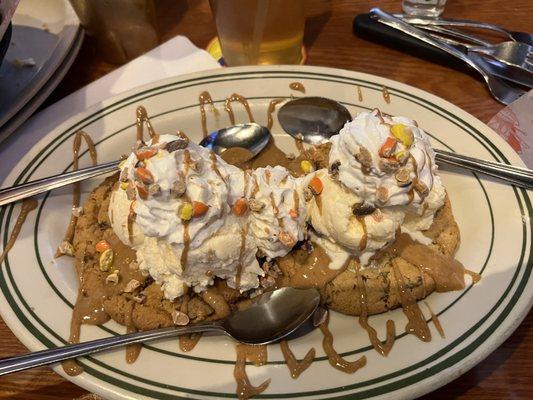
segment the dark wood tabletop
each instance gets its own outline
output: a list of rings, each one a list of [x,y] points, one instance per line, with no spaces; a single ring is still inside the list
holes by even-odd
[[[457,105],[485,123],[503,107],[490,96],[484,84],[472,76],[404,54],[357,38],[352,32],[352,21],[355,15],[369,10],[373,6],[378,6],[388,11],[399,12],[401,1],[323,0],[309,0],[305,37],[305,42],[308,52],[307,64],[342,68],[374,74],[409,84],[437,95]],[[454,381],[427,395],[422,399],[533,399],[533,325],[530,313],[519,327],[501,346],[478,365]],[[179,34],[187,36],[196,45],[203,48],[215,35],[215,28],[207,0],[156,0],[158,30],[163,41]],[[86,391],[72,384],[45,367],[0,377],[0,399],[27,400],[92,399]],[[495,0],[449,0],[444,16],[478,20],[499,24],[518,31],[533,31],[533,2],[529,0],[515,0],[507,2]],[[49,105],[113,70],[116,66],[103,61],[92,38],[87,37],[71,70],[43,106]],[[0,318],[0,358],[20,354],[27,351]]]

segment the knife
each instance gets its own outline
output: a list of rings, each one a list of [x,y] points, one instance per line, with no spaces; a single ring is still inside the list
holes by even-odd
[[[401,50],[401,51],[433,62],[441,65],[445,65],[457,70],[471,74],[477,78],[477,74],[462,61],[439,49],[429,44],[397,30],[389,26],[380,23],[368,14],[361,14],[356,16],[353,22],[353,30],[356,35],[360,37],[383,45]],[[512,70],[500,63],[487,61],[478,55],[469,52],[465,46],[454,44],[456,48],[465,54],[473,61],[484,68],[488,72],[494,75],[533,89],[533,78],[532,74],[522,71]]]

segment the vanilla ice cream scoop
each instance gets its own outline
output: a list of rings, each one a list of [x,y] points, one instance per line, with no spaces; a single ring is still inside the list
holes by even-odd
[[[233,214],[229,186],[231,176],[242,176],[242,171],[225,163],[211,151],[190,142],[185,136],[160,135],[157,142],[135,151],[122,163],[119,188],[112,195],[109,212],[114,231],[121,240],[135,249],[141,269],[148,271],[155,280],[161,284],[167,298],[172,299],[183,294],[187,286],[199,291],[213,283],[214,276],[227,279],[229,284],[245,290],[258,286],[258,276],[263,274],[255,257],[257,250],[254,240],[247,232],[245,219]]]
[[[322,185],[321,191],[312,195],[307,205],[308,218],[315,231],[322,237],[320,243],[333,261],[335,262],[339,256],[344,257],[341,250],[322,242],[329,241],[341,246],[347,254],[358,258],[365,266],[372,255],[394,239],[396,232],[404,218],[403,212],[386,208],[380,209],[371,208],[358,215],[357,206],[363,204],[362,199],[330,176],[327,170],[324,169],[306,177],[307,186],[310,186],[311,180],[319,179]]]
[[[366,203],[379,207],[410,204],[417,208],[422,203],[433,187],[436,171],[435,156],[426,134],[417,126],[416,122],[407,118],[384,116],[377,109],[372,112],[362,112],[344,126],[340,133],[331,139],[332,144],[329,160],[330,171],[338,175],[338,180]]]
[[[279,166],[269,167],[254,169],[248,176],[248,185],[247,193],[250,211],[249,222],[249,230],[259,250],[269,258],[281,257],[287,254],[297,242],[303,240],[306,229],[306,207],[297,179],[292,176],[287,169]]]

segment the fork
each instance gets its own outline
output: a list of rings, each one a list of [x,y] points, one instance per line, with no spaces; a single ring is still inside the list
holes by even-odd
[[[490,46],[473,46],[469,48],[469,50],[492,58],[505,64],[513,67],[522,68],[527,70],[533,73],[533,46],[522,43],[509,41]]]
[[[413,37],[438,48],[458,58],[467,64],[481,75],[485,81],[491,93],[495,99],[506,105],[511,103],[523,95],[525,91],[509,84],[489,73],[485,69],[475,62],[462,52],[449,44],[442,42],[432,37],[421,30],[385,12],[378,8],[372,8],[369,15],[382,23],[405,33]]]
[[[507,36],[510,39],[516,42],[524,43],[529,45],[533,45],[533,34],[524,32],[512,31],[506,29],[500,26],[488,23],[467,20],[455,19],[426,18],[414,17],[402,14],[397,14],[396,17],[401,19],[406,22],[419,25],[446,26],[450,26],[474,28],[492,30]]]

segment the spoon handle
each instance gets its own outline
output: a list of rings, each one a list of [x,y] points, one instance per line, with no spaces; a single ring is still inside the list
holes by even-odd
[[[436,157],[437,162],[456,166],[473,171],[478,172],[497,178],[501,179],[516,186],[531,190],[533,187],[533,170],[495,162],[487,161],[478,159],[445,151],[435,149]]]
[[[0,189],[0,206],[2,206],[17,201],[54,189],[77,182],[88,179],[111,172],[118,171],[118,166],[121,161],[114,161],[107,163],[56,175],[3,189]]]
[[[29,353],[21,356],[0,359],[0,376],[15,372],[24,370],[86,355],[126,345],[187,334],[205,332],[226,333],[224,329],[220,323],[212,322],[203,324],[201,323],[188,326],[164,328],[155,330],[144,331],[115,336],[71,345]]]

